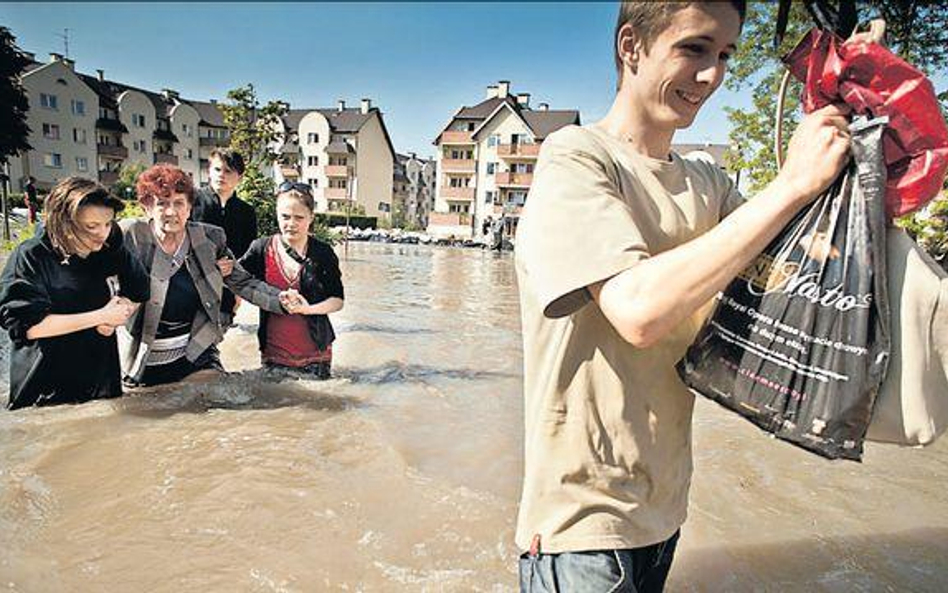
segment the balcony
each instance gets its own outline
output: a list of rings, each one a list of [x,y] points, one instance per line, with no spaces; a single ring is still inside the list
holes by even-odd
[[[474,144],[472,137],[472,132],[468,131],[460,131],[452,130],[443,132],[441,136],[441,145],[450,144]]]
[[[497,153],[499,157],[507,159],[536,159],[540,150],[540,144],[499,144],[497,147]]]
[[[519,205],[507,203],[509,204],[497,204],[493,205],[492,214],[494,217],[509,216],[519,217],[521,215],[523,207]]]
[[[323,193],[324,197],[328,199],[346,199],[348,196],[348,192],[347,188],[324,188]]]
[[[446,158],[441,160],[441,165],[442,171],[450,172],[475,173],[475,161],[471,159],[448,159]]]
[[[225,147],[229,145],[229,139],[212,137],[200,137],[199,140],[199,146],[204,147]]]
[[[471,215],[467,213],[454,213],[432,212],[429,215],[429,226],[469,226],[471,223]]]
[[[348,177],[349,173],[349,167],[346,165],[328,165],[324,167],[326,177],[337,177],[344,178]]]
[[[98,179],[100,183],[107,186],[111,186],[117,182],[119,178],[119,173],[116,171],[110,171],[104,170],[98,172]]]
[[[164,153],[154,153],[154,164],[159,164],[163,163],[172,165],[177,166],[179,162],[178,157],[172,154]]]
[[[530,187],[532,181],[533,173],[528,173],[501,172],[496,174],[495,179],[496,186],[513,187]]]
[[[119,159],[126,159],[128,156],[128,151],[127,147],[119,145],[120,146],[97,144],[97,151],[99,156],[116,158]]]
[[[467,200],[469,201],[474,199],[474,187],[441,187],[441,197],[446,199],[461,200]]]

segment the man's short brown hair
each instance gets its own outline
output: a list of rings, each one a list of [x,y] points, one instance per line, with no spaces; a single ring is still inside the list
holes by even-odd
[[[630,24],[637,39],[641,40],[643,49],[648,52],[652,43],[664,29],[668,27],[675,13],[694,4],[700,4],[700,2],[679,1],[638,1],[622,0],[613,37],[614,47],[614,57],[618,76],[621,83],[622,67],[622,61],[619,53],[618,40],[619,31],[626,23]],[[742,25],[746,15],[746,0],[718,0],[726,1],[733,6],[738,13]]]
[[[209,161],[215,158],[219,159],[225,164],[227,168],[232,170],[238,173],[238,175],[243,175],[245,168],[245,161],[241,154],[236,150],[228,148],[216,148],[209,154]]]

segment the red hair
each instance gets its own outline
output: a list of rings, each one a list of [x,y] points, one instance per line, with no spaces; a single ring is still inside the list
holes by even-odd
[[[157,198],[169,198],[174,194],[185,194],[189,203],[193,205],[194,199],[194,187],[191,178],[179,168],[168,164],[157,164],[144,171],[138,178],[136,185],[136,190],[139,203],[146,208],[151,208]]]

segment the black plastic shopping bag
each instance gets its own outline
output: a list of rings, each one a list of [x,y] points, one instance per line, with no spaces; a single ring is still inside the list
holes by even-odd
[[[853,123],[852,161],[833,186],[800,213],[744,272],[719,295],[716,309],[677,368],[688,387],[739,413],[773,435],[830,458],[860,459],[874,400],[885,374],[889,348],[888,315],[885,274],[885,171],[881,142],[885,118]]]

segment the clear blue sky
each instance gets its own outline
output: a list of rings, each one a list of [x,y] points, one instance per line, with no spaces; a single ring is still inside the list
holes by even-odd
[[[434,150],[431,142],[459,106],[475,104],[484,98],[486,85],[509,79],[512,92],[530,92],[532,105],[546,101],[552,109],[580,109],[583,122],[597,121],[610,106],[614,84],[611,38],[618,2],[572,3],[240,3],[0,3],[0,22],[12,30],[20,47],[45,61],[50,51],[63,52],[62,30],[69,28],[69,52],[79,71],[94,74],[97,68],[105,70],[107,78],[151,90],[174,88],[184,97],[201,100],[224,99],[227,90],[253,81],[263,100],[284,99],[296,108],[333,106],[340,97],[355,106],[365,96],[383,111],[396,151],[432,155]],[[745,106],[747,99],[721,89],[707,104],[693,127],[676,135],[676,142],[726,142],[728,127],[723,105]]]

